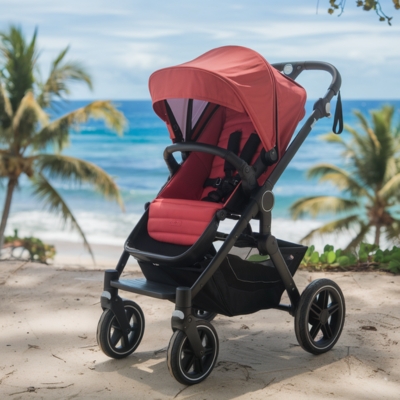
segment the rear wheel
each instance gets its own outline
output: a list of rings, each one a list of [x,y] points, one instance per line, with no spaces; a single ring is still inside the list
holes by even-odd
[[[302,294],[295,315],[295,330],[296,336],[301,347],[305,350],[313,354],[321,354],[330,350],[337,342],[341,334],[345,318],[345,301],[342,291],[336,283],[328,279],[319,279],[309,284]]]
[[[191,385],[199,383],[207,378],[214,368],[217,358],[219,349],[218,336],[213,326],[206,321],[196,321],[197,328],[204,350],[204,354],[201,358],[196,357],[185,332],[179,330],[175,331],[169,343],[167,355],[167,362],[169,370],[172,376],[179,382],[186,385]]]
[[[132,301],[123,299],[123,304],[125,312],[129,325],[129,331],[125,338],[118,322],[113,312],[109,309],[104,310],[97,327],[97,341],[99,346],[104,353],[111,358],[120,359],[128,356],[136,350],[142,340],[145,324],[144,315],[139,305]]]

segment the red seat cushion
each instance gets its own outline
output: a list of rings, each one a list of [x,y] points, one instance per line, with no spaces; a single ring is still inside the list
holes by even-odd
[[[194,200],[178,199],[160,198],[154,200],[150,205],[149,209],[148,230],[149,235],[154,239],[159,241],[189,246],[195,243],[209,224],[216,212],[223,207],[223,203],[214,203]]]

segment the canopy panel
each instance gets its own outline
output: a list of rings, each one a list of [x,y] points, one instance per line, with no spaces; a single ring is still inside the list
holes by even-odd
[[[165,102],[166,99],[185,140],[187,125],[188,99],[193,99],[191,111],[191,122],[192,128],[208,103],[218,104],[241,113],[245,112],[250,118],[264,146],[267,151],[276,146],[280,149],[286,149],[295,128],[304,115],[304,106],[306,98],[305,90],[298,84],[275,69],[258,53],[248,48],[237,46],[227,46],[214,49],[189,62],[159,70],[152,74],[149,81],[149,87],[155,112],[169,124]]]

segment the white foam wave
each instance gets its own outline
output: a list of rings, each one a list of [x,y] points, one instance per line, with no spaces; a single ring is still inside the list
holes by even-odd
[[[124,213],[106,214],[91,212],[77,212],[76,217],[90,244],[123,245],[126,239],[141,217],[139,213]],[[50,244],[54,241],[83,242],[78,232],[65,227],[58,217],[43,211],[23,211],[10,216],[5,235],[12,235],[14,229],[18,229],[19,237],[34,236]],[[272,234],[282,240],[298,243],[306,234],[322,225],[325,221],[317,220],[294,220],[283,218],[272,218]],[[324,245],[328,243],[333,245],[337,248],[344,248],[356,234],[352,231],[338,235],[327,235],[323,237],[316,237],[312,242],[318,251],[322,251]],[[220,223],[219,230],[226,233],[231,231],[237,221],[226,220]],[[258,221],[251,221],[252,231],[259,232]],[[373,243],[373,237],[368,237],[369,242]]]
[[[19,237],[35,236],[48,243],[53,241],[82,242],[81,235],[75,230],[71,230],[69,226],[65,226],[59,217],[42,211],[26,211],[14,213],[10,217],[7,226],[6,235],[12,235],[17,228]],[[89,243],[98,244],[102,244],[119,245],[123,244],[129,234],[138,221],[141,215],[133,213],[122,213],[106,214],[90,212],[77,212],[75,216],[83,231]]]

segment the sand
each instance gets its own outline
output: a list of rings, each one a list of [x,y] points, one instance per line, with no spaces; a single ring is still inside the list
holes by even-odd
[[[171,377],[166,366],[166,350],[171,336],[170,319],[173,308],[172,303],[123,292],[122,296],[136,301],[142,307],[146,320],[146,330],[141,344],[134,354],[123,360],[113,360],[104,355],[97,346],[95,335],[97,324],[102,311],[99,302],[102,287],[103,271],[118,260],[120,248],[102,248],[109,256],[97,261],[102,267],[94,267],[71,245],[64,245],[64,257],[59,256],[55,265],[6,261],[0,263],[0,399],[264,399],[269,397],[273,399],[400,399],[400,277],[382,273],[314,273],[299,271],[294,278],[301,292],[310,281],[324,277],[335,280],[343,290],[347,304],[346,322],[341,338],[333,350],[319,356],[310,355],[298,346],[294,331],[293,318],[287,313],[276,310],[266,310],[248,316],[234,317],[217,316],[213,323],[220,338],[220,351],[216,367],[210,376],[200,384],[188,387],[180,384]],[[139,276],[141,271],[131,262],[126,271],[126,275]]]

